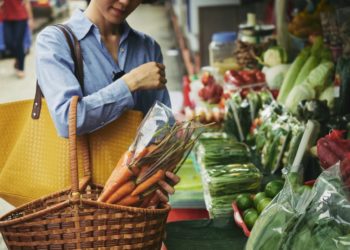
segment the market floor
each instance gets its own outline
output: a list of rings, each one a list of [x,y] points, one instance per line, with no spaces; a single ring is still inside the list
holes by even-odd
[[[167,9],[164,5],[140,5],[134,13],[128,17],[128,22],[134,29],[139,30],[153,37],[161,46],[166,67],[166,73],[168,81],[167,86],[170,92],[174,112],[176,112],[181,108],[182,102],[181,87],[182,89],[181,79],[185,71],[182,63],[180,54],[176,50],[176,40],[172,28]],[[36,77],[35,72],[35,49],[33,45],[35,44],[35,34],[33,40],[32,47],[26,59],[26,77],[23,79],[16,79],[13,67],[14,63],[14,59],[4,59],[0,60],[0,103],[10,102],[19,100],[30,99],[34,98]],[[77,8],[85,8],[85,1],[76,0],[70,2],[70,10],[71,14]],[[65,19],[54,21],[61,22]]]

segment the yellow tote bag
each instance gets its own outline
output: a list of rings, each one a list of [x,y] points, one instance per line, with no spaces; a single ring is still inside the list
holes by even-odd
[[[68,171],[69,159],[68,140],[58,136],[52,120],[49,114],[45,101],[41,103],[40,119],[35,119],[31,117],[33,105],[33,100],[27,100],[0,105],[0,129],[1,133],[0,146],[0,197],[12,204],[18,206],[59,190],[70,185],[70,175]],[[133,141],[142,118],[142,113],[137,111],[127,111],[120,118],[101,129],[89,135],[90,155],[93,168],[93,182],[104,184],[121,156]],[[76,68],[76,75],[82,72],[82,63],[76,60],[81,60],[79,43],[73,37],[75,44],[71,49],[74,53]],[[41,97],[37,90],[35,103],[40,103]],[[82,81],[82,74],[77,78]]]

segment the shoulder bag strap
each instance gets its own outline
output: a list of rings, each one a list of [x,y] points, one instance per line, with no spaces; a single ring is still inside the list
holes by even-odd
[[[74,73],[79,82],[82,90],[84,86],[84,80],[83,61],[81,52],[81,48],[79,42],[74,33],[69,26],[62,24],[53,25],[60,29],[63,33],[65,37],[71,53],[74,63]],[[84,177],[79,185],[79,190],[84,190],[91,180],[92,174],[90,162],[89,149],[88,137],[84,136],[81,141],[83,150],[83,159]],[[41,106],[43,95],[38,82],[36,84],[36,92],[32,112],[32,119],[39,119],[41,110]]]
[[[69,26],[62,24],[56,24],[54,26],[60,29],[63,33],[66,39],[68,46],[69,46],[74,63],[74,73],[77,78],[82,89],[83,89],[84,85],[84,80],[83,61],[81,52],[81,48],[78,40]],[[39,119],[40,117],[42,98],[44,97],[39,85],[37,81],[36,86],[36,92],[33,105],[32,112],[31,117],[32,115],[32,119]]]

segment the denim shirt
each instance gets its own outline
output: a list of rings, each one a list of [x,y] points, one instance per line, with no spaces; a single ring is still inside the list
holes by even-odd
[[[153,104],[157,100],[171,107],[168,89],[154,90],[141,90],[130,92],[125,82],[120,78],[114,81],[113,78],[114,74],[123,71],[127,73],[133,69],[147,62],[154,61],[161,63],[163,59],[159,45],[151,37],[132,29],[125,21],[122,26],[122,35],[119,43],[118,58],[118,63],[115,62],[102,41],[99,29],[85,15],[81,10],[77,10],[66,24],[72,29],[80,43],[83,58],[84,72],[84,89],[81,89],[78,81],[74,75],[74,64],[69,47],[61,30],[53,26],[46,27],[37,37],[36,50],[36,67],[38,82],[47,102],[50,113],[59,135],[64,137],[68,137],[68,113],[71,97],[77,95],[81,97],[78,104],[77,127],[77,134],[89,133],[100,128],[116,119],[127,109],[133,109],[141,111],[146,114]]]

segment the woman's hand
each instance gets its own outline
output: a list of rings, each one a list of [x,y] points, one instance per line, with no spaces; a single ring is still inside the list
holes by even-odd
[[[128,73],[123,76],[122,78],[126,83],[131,91],[139,90],[143,89],[147,90],[148,89],[159,89],[164,88],[167,81],[165,75],[165,66],[162,64],[154,62],[148,62],[134,69]]]
[[[166,176],[168,181],[164,181],[162,180],[158,182],[158,184],[161,188],[156,190],[156,195],[152,196],[151,200],[147,203],[148,205],[147,209],[148,208],[153,208],[153,209],[158,207],[159,203],[167,203],[169,200],[168,195],[170,194],[174,194],[175,190],[173,186],[179,183],[180,179],[181,178],[171,172],[167,171]]]

